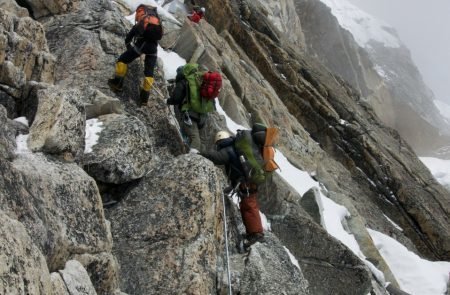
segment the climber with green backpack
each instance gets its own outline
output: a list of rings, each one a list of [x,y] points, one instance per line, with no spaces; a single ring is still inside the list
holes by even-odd
[[[255,124],[251,130],[239,130],[234,138],[228,131],[220,131],[216,134],[215,139],[216,150],[199,153],[217,165],[224,165],[226,174],[230,180],[230,184],[229,188],[237,188],[237,193],[241,200],[239,204],[242,218],[246,231],[244,246],[246,248],[255,243],[264,241],[264,236],[262,224],[259,212],[259,206],[257,200],[258,185],[264,183],[275,170],[279,168],[274,159],[274,155],[275,151],[273,147],[275,141],[277,137],[278,131],[276,128],[268,128],[262,124]]]
[[[169,105],[178,105],[179,117],[182,129],[188,138],[190,147],[194,151],[200,151],[201,147],[200,134],[199,130],[205,126],[209,113],[215,110],[214,100],[219,94],[222,83],[221,73],[209,71],[203,71],[199,69],[199,65],[195,63],[189,63],[178,68],[175,80],[176,84],[170,97],[166,102]]]

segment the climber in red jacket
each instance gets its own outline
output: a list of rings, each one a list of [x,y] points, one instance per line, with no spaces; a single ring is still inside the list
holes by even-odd
[[[188,17],[191,21],[195,23],[199,23],[199,22],[204,16],[205,12],[205,8],[203,7],[194,6],[193,11],[194,12],[190,15],[188,15]]]

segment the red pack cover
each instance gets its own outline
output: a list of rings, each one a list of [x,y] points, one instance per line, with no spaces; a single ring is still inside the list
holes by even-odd
[[[209,71],[205,73],[204,72],[202,82],[200,89],[200,96],[206,99],[212,100],[218,96],[222,85],[222,77],[220,73],[216,72]]]

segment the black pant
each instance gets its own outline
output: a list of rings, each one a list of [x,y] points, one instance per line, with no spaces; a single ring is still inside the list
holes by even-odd
[[[157,54],[156,52],[153,54],[145,54],[144,71],[145,78],[146,77],[154,77],[154,70],[156,65],[157,59]],[[119,57],[118,61],[127,64],[131,63],[134,60],[140,56],[133,48],[130,48]]]

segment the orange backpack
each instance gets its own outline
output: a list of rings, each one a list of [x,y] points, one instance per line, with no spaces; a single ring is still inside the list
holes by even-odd
[[[161,24],[159,17],[157,13],[157,8],[150,5],[146,5],[142,4],[137,7],[135,17],[135,22],[138,23],[142,23],[144,29],[146,29],[148,24],[159,25]]]
[[[269,127],[267,128],[266,129],[266,133],[264,145],[263,144],[262,151],[263,157],[265,164],[264,168],[266,172],[272,172],[279,168],[278,164],[274,161],[275,155],[275,150],[273,146],[276,141],[277,141],[278,137],[278,129],[277,129],[273,127]]]

